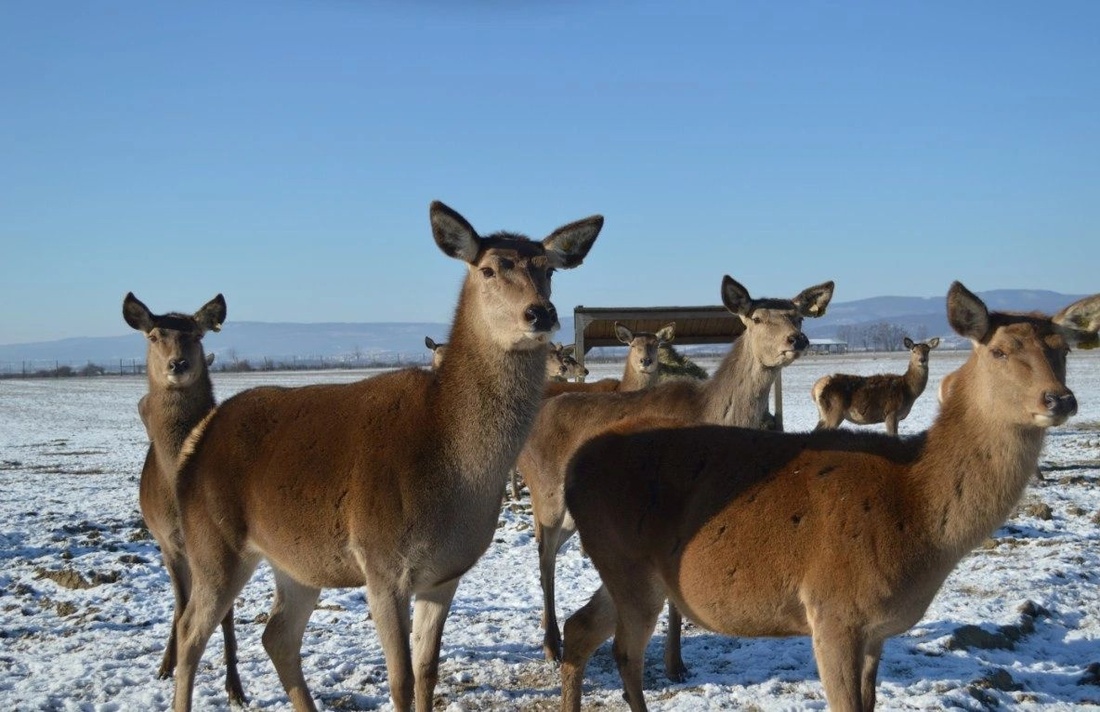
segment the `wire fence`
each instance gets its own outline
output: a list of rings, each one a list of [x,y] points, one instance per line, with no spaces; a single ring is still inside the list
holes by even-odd
[[[396,368],[411,366],[424,366],[430,362],[430,354],[416,353],[400,353],[375,356],[292,356],[225,359],[216,359],[210,369],[214,372],[298,371],[307,370]],[[16,361],[0,361],[0,379],[35,378],[60,378],[145,375],[146,365],[144,359],[129,358],[105,361],[26,360]]]

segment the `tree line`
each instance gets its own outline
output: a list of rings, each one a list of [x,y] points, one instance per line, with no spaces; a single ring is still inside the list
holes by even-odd
[[[898,324],[894,324],[883,321],[878,323],[855,325],[842,325],[836,328],[836,338],[847,343],[850,350],[881,351],[899,351],[904,350],[903,340],[906,336],[916,341],[923,341],[927,339],[927,327],[922,324],[917,326],[915,330],[910,330]]]

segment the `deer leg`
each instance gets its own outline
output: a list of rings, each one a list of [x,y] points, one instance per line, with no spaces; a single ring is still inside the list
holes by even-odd
[[[391,697],[395,709],[399,712],[408,712],[413,705],[414,683],[411,661],[410,642],[410,596],[395,584],[381,585],[368,580],[367,585],[368,604],[385,657]]]
[[[564,644],[561,668],[562,712],[580,712],[584,671],[588,660],[596,649],[614,633],[617,619],[616,607],[605,585],[600,587],[587,603],[567,619],[564,628]]]
[[[460,579],[456,578],[428,591],[417,593],[415,598],[412,631],[412,647],[415,683],[415,700],[417,712],[431,712],[433,705],[433,697],[438,678],[439,658],[443,629]]]
[[[666,678],[674,682],[683,682],[686,678],[688,671],[683,661],[681,644],[682,616],[670,599],[668,605],[668,630],[664,650],[664,661]]]
[[[262,636],[263,644],[276,669],[277,673],[294,709],[300,712],[315,712],[316,708],[308,689],[301,667],[301,644],[307,624],[321,590],[295,582],[287,573],[275,569],[274,574],[276,588],[274,601],[269,619]]]
[[[812,625],[812,641],[815,658],[829,708],[838,712],[861,712],[864,704],[864,696],[861,688],[865,669],[864,645],[861,633],[855,628],[839,622],[816,623]]]
[[[170,547],[161,545],[162,556],[168,573],[173,592],[174,600],[173,617],[168,641],[158,673],[158,679],[166,679],[172,677],[176,664],[176,651],[178,626],[189,596],[190,584],[190,576],[186,560],[183,556]]]
[[[865,648],[861,678],[862,700],[862,712],[873,712],[876,701],[876,689],[878,668],[881,657],[884,641],[868,642]]]
[[[618,617],[613,646],[613,653],[624,687],[624,696],[633,712],[645,712],[647,708],[643,694],[643,673],[645,649],[656,625],[657,619],[665,601],[663,588],[654,581],[646,581],[643,575],[612,592]]]
[[[556,617],[555,596],[555,579],[556,559],[561,547],[573,532],[572,530],[567,531],[559,524],[555,526],[539,526],[541,535],[538,539],[540,578],[544,604],[542,618],[544,633],[543,647],[545,658],[549,661],[561,661],[561,637],[559,625]]]
[[[231,609],[235,599],[251,576],[258,562],[256,556],[243,559],[223,543],[208,541],[202,543],[221,548],[208,557],[191,561],[192,587],[177,629],[177,663],[173,709],[177,712],[190,711],[194,683],[197,667],[210,636]]]
[[[892,436],[897,436],[898,430],[898,421],[897,412],[886,414],[885,421],[885,427],[888,434]]]
[[[247,703],[247,698],[243,690],[237,666],[237,645],[234,624],[234,610],[232,606],[221,623],[223,633],[224,647],[224,659],[226,670],[226,681],[225,686],[230,703],[243,706]]]
[[[520,497],[520,473],[518,468],[513,467],[510,473],[510,478],[512,498],[515,501],[519,501]]]

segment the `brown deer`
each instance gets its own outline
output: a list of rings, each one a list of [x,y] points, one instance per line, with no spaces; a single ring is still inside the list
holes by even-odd
[[[816,429],[836,429],[845,420],[861,425],[884,423],[888,434],[897,436],[899,422],[907,417],[914,403],[927,387],[929,352],[940,344],[940,339],[936,337],[924,342],[914,342],[906,336],[902,342],[911,354],[905,374],[881,374],[866,376],[835,374],[823,377],[814,383],[811,395],[819,410],[820,416]]]
[[[550,343],[548,347],[546,358],[546,370],[547,378],[553,380],[565,380],[571,378],[577,378],[587,375],[588,371],[576,361],[572,354],[573,345],[565,346],[559,343]],[[435,342],[431,337],[425,336],[425,345],[432,353],[431,368],[438,369],[445,356],[447,344]]]
[[[589,371],[577,361],[574,355],[575,344],[565,345],[558,343],[550,343],[547,358],[547,381],[558,383],[570,382],[570,379],[581,378],[588,375]]]
[[[559,322],[550,298],[552,271],[580,266],[600,231],[604,218],[595,216],[563,226],[538,243],[509,232],[480,237],[462,216],[438,201],[429,208],[433,236],[441,251],[468,264],[443,364],[435,371],[411,367],[348,384],[248,389],[223,402],[194,432],[185,447],[177,485],[187,552],[193,575],[193,592],[181,620],[174,705],[177,712],[189,710],[196,668],[209,636],[262,558],[273,567],[277,594],[262,640],[295,710],[316,710],[301,669],[301,640],[321,588],[363,585],[385,656],[391,696],[396,710],[431,711],[444,623],[460,578],[482,555],[492,540],[509,471],[528,433],[542,399],[547,343]]]
[[[667,324],[655,333],[641,332],[634,333],[625,325],[615,322],[614,327],[617,340],[630,347],[624,365],[623,376],[619,379],[607,378],[592,382],[568,382],[556,381],[548,382],[544,394],[547,398],[570,392],[610,392],[639,390],[648,387],[657,381],[659,364],[658,357],[658,350],[662,345],[671,343],[675,335],[675,323]]]
[[[540,411],[530,437],[521,454],[519,467],[529,487],[534,514],[543,599],[544,654],[548,660],[560,660],[561,639],[555,611],[554,577],[557,552],[576,530],[564,500],[565,467],[580,444],[621,420],[648,414],[679,418],[690,422],[762,427],[767,411],[770,390],[780,369],[794,361],[810,343],[800,327],[805,316],[822,316],[835,288],[831,281],[804,290],[792,299],[753,299],[746,288],[727,275],[721,285],[721,298],[726,308],[740,318],[745,328],[711,379],[704,381],[681,379],[661,382],[645,390],[615,393],[572,393],[548,400]],[[665,651],[666,675],[677,681],[686,675],[679,644],[680,622],[677,612],[670,610],[669,637]]]
[[[160,679],[170,678],[176,665],[176,644],[179,621],[191,591],[191,574],[185,554],[174,484],[178,457],[187,435],[216,405],[208,368],[214,357],[203,352],[202,337],[209,331],[219,331],[227,313],[225,299],[220,293],[192,315],[179,313],[155,314],[131,292],[124,298],[122,313],[127,324],[145,335],[148,343],[146,366],[149,390],[139,401],[138,411],[150,440],[139,484],[139,502],[143,518],[161,550],[174,594],[174,608],[169,637],[158,673]],[[231,607],[222,620],[226,671],[226,690],[232,703],[242,704],[246,701],[237,669],[233,613]]]
[[[991,313],[978,297],[956,282],[947,295],[947,316],[953,329],[973,342],[973,353],[960,369],[930,430],[909,438],[845,430],[793,434],[707,426],[670,427],[675,421],[639,420],[589,441],[571,462],[565,499],[604,587],[565,624],[562,710],[579,710],[584,667],[591,653],[614,632],[613,650],[631,710],[646,710],[642,692],[642,655],[666,596],[687,616],[708,629],[733,636],[809,636],[829,707],[842,712],[873,710],[878,665],[885,640],[914,626],[958,561],[1002,524],[1016,505],[1036,465],[1047,428],[1061,424],[1077,411],[1075,398],[1064,382],[1069,343],[1096,338],[1100,293],[1055,315]],[[1082,333],[1071,325],[1091,322],[1094,333]]]
[[[443,361],[445,355],[447,344],[435,342],[431,337],[425,335],[425,346],[432,352],[431,363],[431,368],[438,369]]]
[[[571,392],[612,392],[638,390],[648,387],[657,381],[659,364],[657,358],[658,348],[671,342],[674,337],[675,323],[670,323],[654,334],[646,332],[632,332],[627,326],[614,322],[616,337],[629,348],[624,367],[624,373],[621,379],[607,378],[592,382],[579,382],[551,380],[547,382],[543,396],[548,398]],[[511,490],[513,500],[520,500],[522,473],[521,467],[524,457],[522,451],[520,461],[511,473]],[[588,371],[583,369],[586,376]]]

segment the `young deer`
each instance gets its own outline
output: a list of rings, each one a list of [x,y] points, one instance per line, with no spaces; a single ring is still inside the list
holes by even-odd
[[[936,337],[924,342],[914,342],[906,336],[903,343],[910,352],[908,367],[904,375],[882,374],[867,376],[836,374],[822,377],[814,384],[811,395],[821,414],[816,429],[836,429],[845,420],[861,425],[884,423],[888,434],[897,435],[899,422],[907,417],[915,401],[925,390],[928,379],[928,353],[939,345],[940,339]]]
[[[188,434],[216,405],[208,369],[214,355],[205,355],[201,340],[207,331],[219,331],[226,317],[226,302],[220,293],[192,315],[177,313],[155,314],[131,292],[124,298],[122,313],[127,324],[144,334],[148,342],[146,368],[150,391],[139,400],[138,410],[150,441],[140,480],[139,501],[144,521],[160,547],[174,594],[174,608],[169,637],[158,673],[161,680],[171,676],[176,664],[176,644],[179,620],[191,592],[191,575],[185,554],[174,485],[174,477],[180,451]],[[236,666],[236,643],[231,608],[221,620],[225,644],[226,688],[231,702],[244,704],[245,698]]]
[[[657,381],[659,364],[657,358],[658,349],[663,345],[670,343],[674,337],[675,323],[667,324],[655,334],[644,332],[634,333],[627,327],[616,322],[614,326],[617,338],[629,347],[622,379],[608,378],[593,382],[548,381],[543,396],[548,398],[571,392],[612,392],[638,390],[648,387]],[[523,452],[511,475],[511,489],[513,501],[520,499],[522,472]],[[588,371],[584,369],[585,376]]]
[[[675,427],[675,421],[639,420],[590,441],[579,450],[570,467],[566,496],[585,548],[604,583],[593,599],[565,623],[562,711],[579,711],[583,670],[591,653],[614,632],[613,650],[631,710],[643,710],[642,665],[644,650],[666,595],[690,618],[710,630],[733,636],[810,636],[829,707],[839,712],[872,711],[877,671],[884,641],[916,624],[958,561],[1007,519],[1034,471],[1047,428],[1061,424],[1077,411],[1075,398],[1063,381],[1069,342],[1096,339],[1100,294],[1077,303],[1054,316],[990,312],[979,298],[956,282],[947,295],[947,317],[953,329],[973,342],[973,353],[958,371],[939,414],[929,431],[904,440],[876,433],[839,430],[792,434],[706,426]],[[1091,324],[1092,333],[1081,333],[1078,324]]]
[[[622,420],[648,414],[679,418],[690,422],[762,427],[767,411],[770,390],[780,369],[795,360],[810,343],[801,330],[802,318],[822,316],[834,290],[832,281],[808,288],[792,299],[753,299],[743,286],[727,275],[722,281],[721,296],[726,309],[739,316],[745,328],[711,379],[702,381],[680,379],[661,382],[645,390],[614,393],[569,393],[548,400],[540,411],[530,437],[521,454],[519,466],[530,490],[535,522],[543,600],[544,653],[548,660],[560,660],[561,639],[555,611],[554,577],[557,552],[576,530],[564,500],[565,467],[580,444]],[[677,681],[686,674],[679,647],[680,620],[678,614],[670,609],[669,636],[665,651],[666,675]]]
[[[193,593],[181,620],[174,706],[177,712],[189,710],[196,668],[209,636],[262,558],[273,567],[277,593],[262,640],[295,710],[316,710],[301,669],[301,640],[321,588],[363,585],[385,656],[391,696],[396,710],[431,711],[443,628],[459,580],[491,543],[509,470],[519,453],[543,396],[546,345],[559,322],[550,298],[551,272],[580,266],[600,231],[604,219],[597,215],[559,228],[539,243],[509,232],[480,237],[463,217],[438,201],[429,208],[434,241],[445,254],[468,264],[444,361],[436,371],[410,367],[349,384],[249,389],[225,401],[195,430],[185,449],[177,481],[187,553],[193,575]]]

